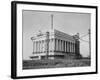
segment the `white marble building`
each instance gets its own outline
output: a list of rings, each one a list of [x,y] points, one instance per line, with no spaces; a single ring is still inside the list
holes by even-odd
[[[54,29],[49,31],[48,31],[44,33],[41,33],[34,35],[35,36],[31,38],[31,39],[33,43],[33,51],[32,54],[34,55],[29,57],[34,60],[41,59],[47,59],[45,58],[49,59],[62,58],[76,58],[80,56],[80,48],[79,44],[80,46],[79,41],[79,34],[72,36],[67,34]]]

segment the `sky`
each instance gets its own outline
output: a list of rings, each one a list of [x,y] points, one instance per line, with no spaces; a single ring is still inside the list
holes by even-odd
[[[68,34],[70,35],[74,35],[78,33],[80,34],[80,37],[88,33],[88,29],[89,29],[91,25],[90,24],[91,18],[91,14],[87,13],[79,13],[63,12],[51,12],[47,11],[49,12],[43,11],[37,11],[31,10],[33,11],[29,10],[23,10],[22,15],[22,20],[23,18],[22,24],[23,32],[22,30],[23,34],[23,59],[30,59],[29,56],[32,56],[32,44],[31,37],[35,35],[34,34],[39,32],[40,29],[42,33],[43,32],[51,29],[51,15],[53,15],[53,28]],[[84,41],[80,40],[80,54],[85,57],[89,55],[89,42],[88,44],[89,39],[89,35],[86,36],[81,39],[86,40]],[[85,42],[86,41],[88,42]]]

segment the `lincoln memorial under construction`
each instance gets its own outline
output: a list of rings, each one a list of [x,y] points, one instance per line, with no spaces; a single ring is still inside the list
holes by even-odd
[[[32,69],[49,68],[54,68],[67,67],[90,66],[91,64],[91,55],[85,58],[83,54],[88,54],[88,50],[90,54],[90,46],[90,29],[88,29],[88,27],[82,32],[81,32],[84,26],[85,26],[84,23],[81,22],[82,26],[81,25],[77,25],[77,26],[73,24],[73,26],[67,25],[68,24],[63,16],[63,20],[65,24],[66,22],[66,25],[61,24],[57,22],[57,17],[58,17],[54,12],[55,16],[53,14],[49,13],[48,18],[50,17],[50,21],[49,18],[42,22],[41,20],[44,18],[43,16],[40,20],[39,16],[38,19],[36,18],[37,20],[35,24],[35,17],[33,21],[31,21],[33,15],[33,11],[31,18],[29,15],[29,19],[30,21],[27,20],[27,16],[26,18],[26,22],[23,23],[27,23],[23,30],[25,30],[24,32],[24,36],[23,38],[24,42],[23,46],[24,56],[22,56],[26,58],[23,58],[23,69]],[[72,24],[73,16],[71,21],[71,25]],[[74,15],[73,12],[72,15]],[[83,20],[81,17],[81,20]],[[67,22],[69,20],[68,18]],[[49,21],[45,22],[47,20]],[[70,14],[72,13],[67,13]],[[40,13],[39,15],[41,16]],[[34,17],[36,16],[35,14]],[[30,30],[29,28],[30,25]],[[80,16],[80,14],[78,15]],[[76,17],[76,14],[75,15]],[[77,17],[76,18],[77,20]],[[47,23],[48,22],[50,23]]]
[[[33,43],[33,51],[32,54],[34,55],[29,57],[34,60],[43,59],[48,59],[63,58],[69,58],[67,59],[75,58],[79,58],[81,56],[80,53],[80,46],[79,37],[79,33],[76,33],[78,34],[72,36],[62,32],[55,29],[53,29],[51,30],[43,33],[39,32],[38,34],[34,35],[34,37],[31,37],[31,39]]]

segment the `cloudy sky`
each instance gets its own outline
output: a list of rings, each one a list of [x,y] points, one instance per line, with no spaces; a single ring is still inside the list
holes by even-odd
[[[29,11],[23,10],[23,18],[22,16],[23,22],[23,59],[29,59],[29,56],[33,55],[32,54],[32,42],[30,38],[36,33],[40,30],[43,31],[45,31],[51,29],[51,15],[52,13],[54,17],[53,18],[53,28],[59,30],[63,32],[71,35],[76,35],[74,34],[79,33],[80,35],[80,37],[88,33],[88,29],[90,28],[90,24],[91,16],[89,13],[78,13],[62,12],[53,12],[37,11]],[[87,41],[89,41],[88,38],[89,38],[88,35],[85,37],[83,37],[83,40],[85,40],[85,41],[82,41],[81,39],[80,42],[80,53],[84,56],[88,56],[89,54],[89,44],[88,42],[84,42]]]

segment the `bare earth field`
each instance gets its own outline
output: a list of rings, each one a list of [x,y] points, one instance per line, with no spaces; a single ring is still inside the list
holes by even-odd
[[[55,68],[68,67],[76,67],[89,66],[91,65],[90,59],[57,59],[53,60],[47,59],[49,60],[23,60],[23,69],[35,69],[48,68]]]

